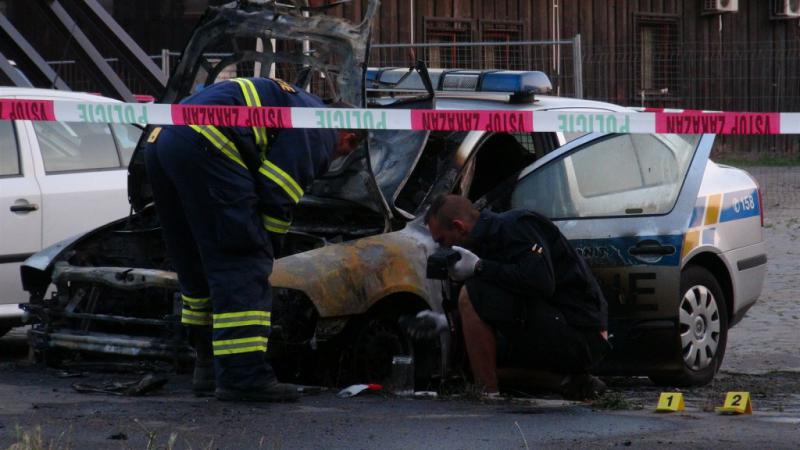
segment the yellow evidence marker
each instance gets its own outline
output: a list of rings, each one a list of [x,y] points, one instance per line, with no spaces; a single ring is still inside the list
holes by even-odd
[[[656,412],[675,412],[684,410],[684,397],[682,393],[674,392],[663,392],[660,396],[656,410]]]
[[[716,411],[720,413],[733,414],[752,414],[752,406],[749,392],[728,392],[723,406],[716,408]]]

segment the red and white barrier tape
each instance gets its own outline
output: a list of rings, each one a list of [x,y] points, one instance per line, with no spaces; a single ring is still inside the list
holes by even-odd
[[[648,110],[625,112],[532,111],[491,110],[421,110],[249,107],[90,102],[11,99],[0,99],[0,120],[22,120],[94,123],[123,123],[165,125],[201,125],[284,128],[335,128],[452,131],[481,130],[511,132],[576,132],[714,134],[754,135],[800,134],[800,113],[709,112],[690,110]]]

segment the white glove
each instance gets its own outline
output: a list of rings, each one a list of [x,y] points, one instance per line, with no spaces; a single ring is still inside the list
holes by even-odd
[[[430,310],[423,310],[418,313],[414,319],[404,319],[402,324],[411,337],[418,340],[425,339],[430,339],[439,335],[441,332],[449,330],[449,324],[445,314],[434,312]]]
[[[475,271],[475,268],[479,260],[479,257],[470,251],[464,248],[455,246],[451,247],[461,255],[460,259],[450,266],[448,270],[450,278],[455,281],[463,281],[473,276]]]

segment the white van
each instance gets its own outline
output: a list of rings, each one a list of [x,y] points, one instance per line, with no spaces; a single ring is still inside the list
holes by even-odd
[[[47,122],[16,121],[0,121],[0,336],[18,323],[22,313],[17,304],[29,301],[22,288],[19,269],[21,262],[44,247],[127,215],[130,207],[127,198],[127,166],[141,130],[135,126],[124,124],[98,124]],[[1,87],[0,98],[12,98],[116,102],[117,101],[91,94],[39,89]]]

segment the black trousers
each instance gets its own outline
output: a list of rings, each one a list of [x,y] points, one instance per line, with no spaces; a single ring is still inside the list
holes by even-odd
[[[219,386],[236,389],[257,387],[273,379],[274,373],[265,358],[271,322],[271,291],[268,279],[273,267],[273,251],[269,233],[263,226],[257,208],[257,198],[251,174],[199,139],[192,140],[165,127],[155,142],[148,145],[146,156],[147,170],[164,235],[168,254],[177,273],[183,300],[182,321],[185,326],[211,327],[216,380]]]
[[[519,367],[554,371],[560,373],[587,373],[602,360],[609,349],[609,343],[599,335],[599,330],[582,330],[568,324],[564,316],[556,307],[541,299],[527,298],[509,291],[498,285],[478,279],[472,278],[465,283],[471,302],[479,317],[496,332],[498,340],[498,364]]]

